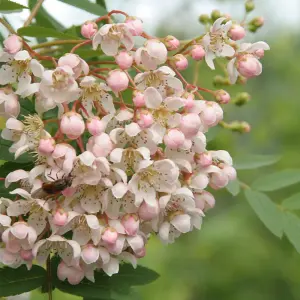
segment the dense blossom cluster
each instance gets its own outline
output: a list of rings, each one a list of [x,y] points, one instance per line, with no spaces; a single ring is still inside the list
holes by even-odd
[[[24,264],[30,268],[34,260],[43,265],[51,253],[56,253],[61,259],[58,269],[58,277],[75,285],[85,278],[94,281],[94,271],[101,269],[110,276],[117,273],[120,261],[129,261],[135,267],[137,259],[145,256],[147,240],[154,233],[165,243],[171,243],[182,234],[200,228],[205,211],[215,205],[215,198],[206,188],[221,189],[237,177],[230,154],[223,150],[207,151],[205,133],[223,119],[223,111],[220,105],[228,103],[231,97],[224,90],[212,91],[188,83],[179,72],[188,67],[188,58],[198,61],[205,60],[210,69],[214,69],[214,60],[219,57],[228,57],[228,72],[231,83],[235,83],[238,77],[250,78],[259,75],[262,70],[260,59],[269,48],[265,42],[251,44],[235,42],[245,37],[245,28],[223,17],[217,19],[207,33],[184,44],[174,37],[158,38],[149,36],[144,32],[141,20],[127,16],[125,23],[108,23],[99,28],[95,22],[87,22],[82,26],[81,33],[86,39],[83,44],[92,46],[95,51],[101,51],[112,60],[98,62],[101,68],[96,67],[96,62],[81,59],[75,52],[78,47],[58,59],[53,59],[54,68],[46,70],[40,62],[44,59],[25,45],[20,37],[11,34],[4,42],[4,49],[1,53],[0,85],[6,85],[0,91],[1,112],[7,119],[1,138],[12,142],[9,150],[17,158],[27,152],[35,156],[35,166],[31,171],[15,170],[5,177],[5,186],[9,187],[13,183],[20,186],[11,192],[15,199],[0,198],[0,229],[2,244],[0,251],[0,262],[14,268]],[[35,104],[36,114],[20,115],[20,102],[28,96]],[[143,47],[135,48],[135,36],[146,38]],[[47,111],[57,112],[54,119],[43,119]],[[215,98],[210,101],[203,99],[202,90]]]

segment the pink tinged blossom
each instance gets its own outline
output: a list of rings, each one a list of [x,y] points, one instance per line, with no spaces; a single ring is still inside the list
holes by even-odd
[[[137,124],[143,129],[145,129],[151,127],[154,122],[153,116],[152,115],[149,111],[143,110],[137,114]]]
[[[169,35],[165,38],[165,44],[168,50],[171,51],[178,49],[179,45],[180,47],[180,42],[176,37]]]
[[[94,263],[98,260],[100,256],[100,252],[98,248],[91,244],[88,244],[84,246],[81,252],[81,257],[86,264],[90,264]]]
[[[109,56],[113,56],[117,55],[120,44],[124,45],[127,51],[129,51],[133,48],[134,44],[133,36],[129,29],[127,24],[123,23],[117,24],[106,24],[102,26],[93,38],[93,48],[95,51],[100,44],[102,50],[105,54]]]
[[[124,215],[121,221],[121,222],[124,227],[126,234],[132,236],[136,235],[139,228],[139,219],[137,215],[135,214],[126,214],[128,215]]]
[[[32,261],[34,257],[32,251],[33,250],[25,250],[21,249],[20,254],[21,258],[26,261]]]
[[[229,183],[229,179],[226,173],[221,171],[217,172],[215,172],[211,174],[210,181],[210,186],[215,189],[218,189],[223,188]]]
[[[134,93],[133,102],[135,106],[135,107],[140,108],[144,106],[145,106],[145,101],[144,94],[140,92],[136,92],[136,90]]]
[[[123,91],[127,89],[129,84],[129,80],[126,73],[120,70],[112,70],[114,71],[110,71],[107,78],[107,83],[110,88],[116,93]]]
[[[237,174],[235,168],[231,167],[233,166],[225,165],[222,170],[227,176],[228,176],[229,180],[235,180],[237,176]]]
[[[237,59],[237,69],[239,73],[243,76],[247,78],[250,78],[258,76],[262,73],[262,65],[259,61],[254,55],[250,54],[245,54],[247,55],[243,55]]]
[[[60,124],[60,128],[62,133],[66,134],[68,138],[72,139],[76,139],[83,134],[83,133],[85,129],[85,125],[83,119],[81,115],[75,112],[67,112],[62,116]]]
[[[183,55],[182,54],[178,54],[174,56],[175,65],[178,70],[185,70],[188,66],[188,62],[187,58]]]
[[[83,280],[84,276],[84,272],[79,266],[77,267],[69,266],[62,261],[61,262],[58,266],[57,271],[57,275],[59,279],[63,281],[67,279],[70,284],[72,285],[76,285],[80,283]]]
[[[100,135],[89,138],[88,142],[87,143],[87,150],[91,152],[97,157],[105,157],[111,152],[113,148],[113,144],[109,136],[105,133],[101,133]]]
[[[99,117],[91,117],[93,118],[89,118],[86,122],[86,126],[90,134],[94,136],[97,136],[104,132],[106,125],[103,120],[102,122]]]
[[[42,138],[44,139],[40,139],[39,143],[38,148],[39,153],[43,155],[48,155],[52,153],[54,151],[55,147],[55,140],[52,138]]]
[[[4,46],[4,50],[8,53],[10,54],[14,54],[21,50],[22,48],[22,39],[18,36],[13,34],[11,35],[3,41]]]
[[[173,149],[177,149],[181,147],[184,143],[185,141],[185,137],[183,133],[180,130],[176,129],[170,129],[164,137],[164,142],[168,148]]]
[[[96,23],[91,21],[86,21],[81,27],[81,35],[86,38],[89,39],[90,39],[95,35],[98,30],[98,27]]]
[[[140,36],[143,32],[143,24],[141,20],[137,18],[133,17],[130,17],[126,19],[125,23],[128,28],[130,32],[133,36]]]
[[[205,56],[205,51],[201,45],[194,45],[191,51],[191,55],[193,59],[197,61],[202,60]]]
[[[219,102],[217,103],[224,104],[228,104],[231,98],[229,93],[224,90],[218,90],[215,95],[216,99]]]
[[[210,193],[206,191],[202,191],[204,192],[194,194],[196,207],[202,210],[202,211],[206,211],[209,209],[213,208],[215,205],[215,200],[214,196]]]
[[[102,236],[102,240],[106,243],[110,245],[111,245],[115,244],[118,238],[118,233],[114,228],[110,227],[109,227],[103,232]]]
[[[167,51],[166,47],[163,43],[158,40],[154,39],[150,40],[149,40],[145,43],[144,47],[138,48],[135,54],[135,61],[137,65],[142,65],[146,68],[150,70],[154,70],[156,69],[158,65],[165,63],[167,59]]]
[[[143,220],[145,221],[149,221],[157,217],[160,211],[160,209],[157,201],[153,203],[154,204],[150,206],[147,202],[144,201],[140,206],[138,212],[139,217]]]
[[[19,254],[20,253],[13,253],[7,250],[2,248],[1,250],[0,248],[0,262],[3,264],[12,268],[18,268],[23,263],[22,259]]]
[[[228,36],[233,40],[236,41],[240,40],[244,38],[246,34],[246,30],[241,26],[237,24],[234,24],[228,32]]]
[[[182,116],[179,129],[182,131],[186,138],[191,138],[197,134],[199,130],[201,125],[201,121],[198,115],[194,113],[190,113],[183,116]]]
[[[132,65],[133,61],[133,57],[129,52],[125,51],[121,51],[120,54],[119,52],[115,58],[116,62],[119,66],[120,68],[124,70],[129,69]]]
[[[12,117],[10,116],[16,117],[19,115],[20,111],[20,106],[17,95],[13,93],[13,91],[9,89],[1,89],[0,92],[0,115],[4,114],[5,116]]]
[[[265,53],[263,52],[265,52],[264,49],[259,49],[255,51],[254,54],[256,57],[260,59],[263,58]]]
[[[63,226],[67,224],[68,220],[68,213],[66,212],[62,209],[59,209],[55,211],[52,221],[54,225],[59,226]]]
[[[89,67],[87,63],[77,55],[72,53],[68,53],[61,57],[58,61],[58,66],[60,67],[69,66],[72,70],[74,74],[74,77],[77,78],[83,73],[85,75],[87,75],[89,72]]]
[[[210,166],[212,163],[212,154],[211,156],[210,152],[203,152],[203,153],[196,155],[196,163],[202,167],[204,168]]]
[[[48,164],[53,167],[58,167],[67,173],[69,173],[73,168],[73,164],[76,157],[76,152],[74,148],[71,145],[63,143],[59,143],[61,144],[56,144],[55,149],[52,154],[50,158],[48,160]]]

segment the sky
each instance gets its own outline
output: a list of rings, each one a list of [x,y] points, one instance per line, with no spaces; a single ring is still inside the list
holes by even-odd
[[[150,34],[154,34],[157,24],[164,23],[172,24],[170,27],[175,31],[180,31],[193,36],[199,25],[197,20],[199,15],[203,13],[209,13],[212,9],[217,8],[224,12],[232,13],[233,17],[242,18],[243,14],[244,0],[236,0],[231,2],[211,0],[106,0],[108,9],[121,9],[132,15],[136,16],[143,19],[145,29]],[[285,28],[297,29],[300,21],[300,0],[256,0],[257,9],[255,15],[263,15],[266,20],[266,26],[265,35],[271,30],[276,31]],[[52,15],[67,27],[73,25],[78,25],[89,19],[95,18],[96,16],[82,11],[57,0],[45,0],[43,5],[48,11]],[[28,11],[24,9],[23,13],[11,14],[8,17],[9,21],[16,27],[21,27],[28,15]],[[27,0],[13,0],[16,2],[27,5]]]

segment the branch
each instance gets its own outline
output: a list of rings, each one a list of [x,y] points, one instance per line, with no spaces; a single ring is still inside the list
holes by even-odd
[[[44,0],[38,0],[36,4],[32,10],[31,13],[26,21],[25,20],[24,27],[25,27],[29,25],[38,12],[38,11],[42,4]]]
[[[0,23],[2,23],[7,29],[11,34],[17,34],[16,32],[10,24],[2,18],[0,18]]]
[[[39,44],[32,47],[33,50],[36,49],[52,46],[56,45],[69,44],[77,44],[82,43],[83,40],[54,40],[56,41],[52,41]]]
[[[48,300],[52,300],[52,282],[51,261],[50,254],[47,259],[46,265],[47,275],[48,291]]]

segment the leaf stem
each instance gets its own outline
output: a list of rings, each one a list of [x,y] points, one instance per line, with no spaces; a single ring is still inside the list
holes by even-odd
[[[47,275],[48,291],[48,300],[52,300],[52,278],[51,261],[50,254],[47,259],[46,265]]]
[[[38,12],[38,11],[42,4],[44,0],[38,0],[36,4],[32,10],[31,13],[26,21],[25,20],[24,27],[25,27],[29,25]]]

